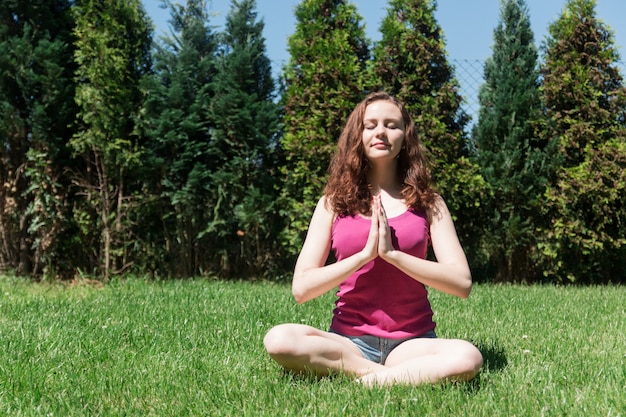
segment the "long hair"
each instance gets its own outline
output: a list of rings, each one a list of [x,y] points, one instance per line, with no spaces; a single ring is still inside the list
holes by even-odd
[[[373,102],[381,100],[392,102],[400,109],[405,127],[404,145],[398,156],[397,169],[398,180],[402,185],[401,192],[407,206],[420,211],[426,211],[434,207],[437,195],[432,187],[430,170],[424,148],[418,138],[413,120],[404,105],[396,98],[384,92],[373,92],[363,99],[351,113],[339,138],[336,150],[329,167],[329,178],[325,188],[326,202],[335,213],[341,216],[360,214],[367,215],[371,213],[372,194],[368,181],[371,166],[366,156],[362,140],[364,128],[364,118],[366,107]]]

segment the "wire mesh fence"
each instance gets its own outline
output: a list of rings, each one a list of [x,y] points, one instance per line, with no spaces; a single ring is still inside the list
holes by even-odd
[[[459,91],[464,100],[462,104],[463,109],[471,118],[469,125],[470,129],[477,121],[480,107],[478,96],[480,87],[484,82],[484,61],[477,59],[450,59],[449,62],[454,69],[456,78],[459,85]],[[620,61],[616,63],[623,78],[626,73],[626,63]],[[284,67],[285,62],[273,62],[275,71]],[[276,72],[276,78],[280,76],[279,72]]]
[[[478,97],[480,87],[484,82],[484,61],[467,59],[453,59],[449,62],[454,68],[456,78],[459,84],[460,92],[464,100],[463,104],[463,108],[467,114],[471,117],[470,126],[477,122],[480,105]],[[616,64],[623,78],[626,73],[626,63],[619,61]]]
[[[474,124],[477,120],[479,109],[479,104],[478,95],[480,87],[484,81],[484,62],[480,60],[460,59],[455,60],[450,60],[450,64],[454,68],[456,77],[459,84],[460,92],[464,100],[463,105],[463,109],[471,118],[470,124]]]

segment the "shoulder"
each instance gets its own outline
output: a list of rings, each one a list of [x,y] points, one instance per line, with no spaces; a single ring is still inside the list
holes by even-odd
[[[325,196],[320,197],[316,205],[315,210],[313,216],[313,220],[324,221],[329,221],[331,224],[337,216],[332,209],[326,195]]]
[[[325,197],[321,197],[318,201],[310,221],[303,247],[301,251],[300,257],[304,257],[309,256],[313,253],[317,253],[318,250],[323,249],[327,247],[331,238],[332,228],[335,216],[326,203]]]
[[[445,201],[441,195],[437,194],[435,197],[435,201],[427,211],[428,220],[431,225],[447,218],[451,218],[450,212]]]
[[[332,209],[330,207],[330,203],[326,195],[324,195],[318,199],[315,209],[315,211],[324,211],[330,214],[332,213]]]

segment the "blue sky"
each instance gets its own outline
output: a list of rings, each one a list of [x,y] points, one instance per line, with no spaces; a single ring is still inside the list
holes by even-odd
[[[499,0],[439,0],[435,17],[443,30],[450,60],[483,60],[490,56],[494,29],[498,23],[499,15]],[[294,9],[301,0],[257,0],[258,18],[265,21],[265,36],[268,56],[277,67],[288,61],[287,38],[293,33],[295,25]],[[619,49],[622,61],[626,63],[626,0],[598,0],[597,16],[610,26],[615,35],[615,42]],[[526,0],[529,10],[536,43],[540,45],[547,35],[549,24],[557,19],[566,3],[566,0]],[[352,0],[364,20],[367,36],[374,40],[379,40],[378,27],[385,14],[386,0]],[[169,12],[159,8],[160,0],[142,0],[156,27],[155,34],[160,35],[167,33]],[[211,21],[218,29],[222,26],[231,4],[230,0],[207,0],[208,8],[212,16]]]
[[[449,59],[455,67],[461,94],[466,98],[465,109],[474,120],[479,107],[477,95],[479,86],[482,82],[482,62],[491,55],[491,47],[493,43],[493,31],[499,22],[500,0],[438,0],[435,16],[443,31]],[[268,56],[272,62],[274,73],[278,75],[284,65],[289,59],[287,48],[287,38],[294,33],[295,23],[294,9],[302,0],[257,0],[257,17],[265,22],[264,34]],[[605,22],[614,33],[614,40],[621,57],[622,76],[626,76],[626,0],[597,0],[597,17]],[[526,0],[537,47],[541,46],[548,34],[548,28],[560,15],[567,0]],[[366,35],[373,40],[381,39],[378,31],[381,21],[386,13],[387,0],[352,0],[363,19],[366,29]],[[160,8],[161,0],[142,0],[155,25],[155,35],[159,36],[169,33],[168,24],[169,12]],[[221,29],[231,4],[231,0],[207,0],[211,23],[217,30]],[[474,63],[453,62],[466,60]],[[171,0],[181,2],[186,0]]]

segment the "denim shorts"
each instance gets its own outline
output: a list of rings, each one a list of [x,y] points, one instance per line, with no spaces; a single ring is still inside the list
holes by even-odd
[[[329,331],[347,338],[353,342],[365,358],[375,363],[384,364],[388,356],[392,350],[405,341],[420,338],[437,338],[434,329],[420,336],[415,336],[398,339],[389,339],[370,335],[354,336],[349,336],[343,335],[331,329]]]

